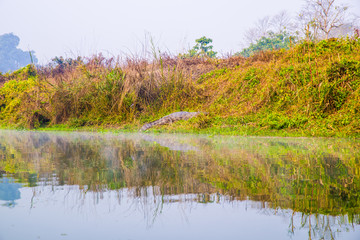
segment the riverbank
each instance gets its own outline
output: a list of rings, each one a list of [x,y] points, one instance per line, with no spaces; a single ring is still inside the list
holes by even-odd
[[[291,49],[260,53],[250,58],[234,57],[223,59],[186,58],[162,56],[152,61],[140,59],[127,59],[121,63],[112,59],[105,59],[101,55],[88,59],[58,59],[47,66],[34,68],[30,66],[10,74],[1,75],[0,102],[0,123],[3,128],[13,128],[50,130],[122,131],[138,131],[142,125],[176,111],[200,111],[209,113],[186,121],[182,121],[148,130],[152,132],[171,132],[259,136],[360,137],[360,39],[332,39],[317,43],[305,42],[295,46]]]
[[[148,133],[164,133],[197,134],[213,136],[213,135],[248,136],[257,136],[280,137],[325,137],[348,138],[359,138],[359,135],[355,134],[350,134],[326,128],[304,129],[270,129],[267,127],[258,127],[242,125],[237,125],[230,126],[222,125],[201,129],[197,128],[196,120],[190,120],[188,123],[181,121],[177,123],[173,123],[172,125],[162,126],[153,128],[146,131]],[[89,126],[75,127],[67,125],[56,125],[37,128],[38,131],[67,131],[90,132],[101,132],[124,133],[138,133],[141,126],[128,124],[130,125],[114,126]]]

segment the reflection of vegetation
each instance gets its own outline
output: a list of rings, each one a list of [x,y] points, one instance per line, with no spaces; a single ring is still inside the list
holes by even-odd
[[[174,151],[157,143],[171,137],[135,135],[123,136],[61,133],[57,134],[5,131],[0,133],[0,170],[12,175],[20,181],[33,186],[37,181],[54,182],[53,177],[56,176],[56,184],[78,185],[83,188],[92,191],[107,189],[131,188],[138,198],[144,194],[143,188],[156,187],[160,196],[178,194],[200,194],[196,201],[207,203],[215,201],[211,196],[216,193],[227,196],[231,199],[243,200],[247,199],[264,202],[272,209],[288,209],[305,214],[304,225],[311,229],[316,224],[310,222],[311,217],[334,215],[347,215],[346,222],[359,224],[360,218],[360,164],[360,141],[325,139],[239,138],[190,138],[180,137],[174,138],[170,147],[176,149],[175,143],[191,145],[195,151]],[[325,220],[322,227],[326,227]]]
[[[276,206],[284,207],[307,213],[339,214],[346,213],[355,213],[359,212],[360,195],[357,193],[360,187],[359,174],[359,163],[357,158],[351,153],[336,153],[337,147],[325,145],[320,149],[315,148],[320,146],[304,145],[292,146],[283,142],[277,142],[275,139],[270,141],[259,141],[260,148],[268,150],[267,156],[260,156],[257,154],[249,153],[248,150],[232,150],[243,156],[241,160],[235,161],[229,161],[235,152],[218,156],[216,160],[218,164],[216,168],[204,175],[204,180],[211,183],[231,195],[238,195],[242,198],[249,196],[256,200],[264,200],[269,202]],[[324,149],[329,146],[331,149]]]

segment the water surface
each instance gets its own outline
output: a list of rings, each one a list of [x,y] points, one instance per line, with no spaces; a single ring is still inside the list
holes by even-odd
[[[224,137],[194,136],[189,135],[115,134],[0,131],[0,240],[33,239],[323,239],[360,239],[360,140],[304,138]]]

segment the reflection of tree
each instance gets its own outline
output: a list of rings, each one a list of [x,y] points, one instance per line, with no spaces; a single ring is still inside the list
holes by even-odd
[[[237,138],[187,138],[183,136],[147,136],[134,134],[126,136],[68,133],[51,134],[47,133],[21,132],[11,132],[0,132],[0,155],[4,156],[0,162],[0,169],[13,174],[20,181],[32,186],[40,180],[45,184],[62,185],[79,185],[84,191],[101,192],[111,189],[129,189],[134,199],[145,200],[150,193],[156,200],[153,205],[147,202],[148,216],[155,216],[161,211],[165,196],[184,195],[193,196],[191,201],[199,203],[210,203],[214,201],[214,194],[228,197],[229,201],[246,199],[264,202],[263,209],[290,209],[294,212],[304,214],[304,227],[309,227],[311,236],[319,236],[335,232],[336,226],[343,223],[338,221],[334,224],[314,218],[316,216],[347,216],[348,220],[345,225],[359,221],[360,203],[360,178],[359,173],[360,167],[358,159],[360,143],[358,141],[325,139]],[[148,189],[156,189],[149,192]]]
[[[296,231],[307,230],[308,234],[308,239],[336,239],[341,232],[347,232],[351,229],[354,230],[354,226],[352,221],[346,216],[334,216],[319,214],[309,214],[296,212],[292,210],[283,210],[279,209],[273,214],[280,215],[285,219],[289,219],[289,236],[296,235]]]
[[[0,178],[0,200],[1,200],[8,202],[4,205],[11,207],[13,207],[15,204],[15,200],[21,199],[20,198],[20,193],[19,188],[21,188],[21,184],[15,183],[14,184],[13,179],[4,177],[6,178]]]
[[[309,239],[336,239],[341,232],[347,232],[354,227],[346,216],[337,217],[326,215],[312,215],[302,214],[301,219],[301,225],[300,229],[303,228],[308,229]]]

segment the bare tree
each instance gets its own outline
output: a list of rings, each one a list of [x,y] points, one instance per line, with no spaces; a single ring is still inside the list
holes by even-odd
[[[261,37],[266,35],[270,29],[271,27],[271,18],[268,16],[267,16],[263,18],[258,20],[257,25],[257,29],[260,34]]]
[[[300,14],[299,19],[303,24],[305,32],[307,38],[313,38],[314,40],[326,38],[327,39],[331,36],[331,32],[341,27],[346,23],[347,17],[347,13],[348,7],[343,5],[335,5],[335,0],[306,0],[306,5],[303,9]]]
[[[260,38],[260,34],[258,32],[256,28],[251,28],[247,30],[244,34],[245,41],[247,44],[251,44],[256,42],[256,40]]]
[[[311,5],[305,4],[298,16],[298,28],[303,34],[305,39],[309,41],[314,40],[319,38],[319,29],[317,24],[315,24],[315,20],[316,18]]]
[[[282,11],[270,19],[270,23],[272,27],[275,32],[280,32],[285,31],[292,32],[293,28],[293,24],[292,24],[290,15],[286,11]]]
[[[267,35],[267,34],[271,29],[271,21],[269,16],[267,16],[263,18],[258,20],[255,25],[255,27],[248,29],[245,33],[245,39],[248,44],[254,43],[255,42],[262,37]]]
[[[281,11],[281,12],[274,16],[273,17],[267,16],[255,22],[254,27],[247,30],[244,35],[245,43],[248,45],[253,44],[263,37],[268,37],[275,34],[289,34],[293,36],[298,35],[294,32],[297,28],[293,22],[293,20],[289,14],[285,11]]]

